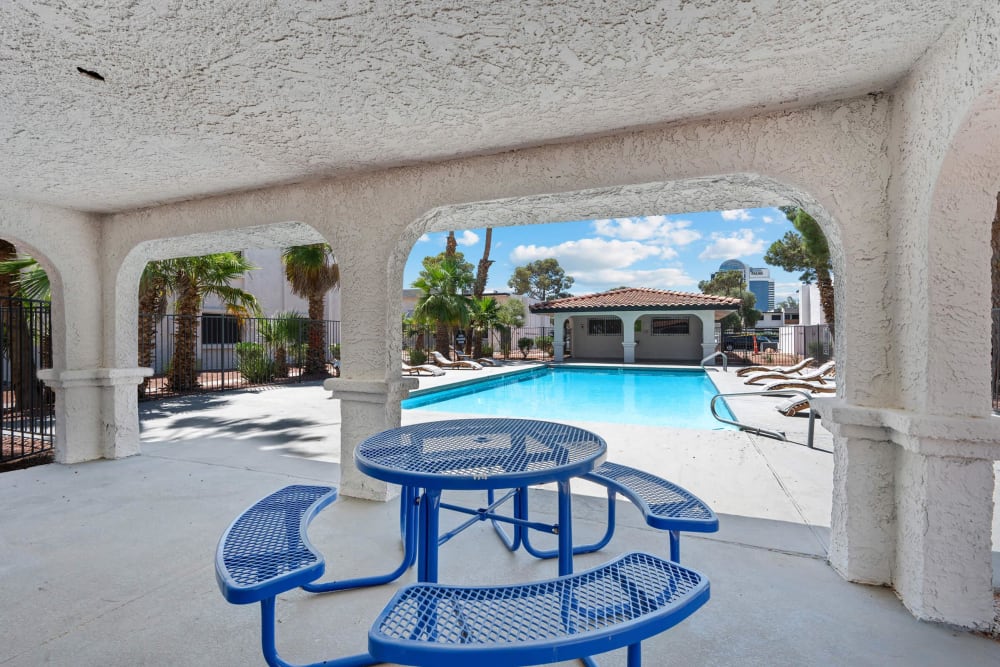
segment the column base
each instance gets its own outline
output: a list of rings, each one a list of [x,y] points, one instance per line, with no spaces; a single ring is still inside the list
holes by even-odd
[[[74,463],[102,458],[115,459],[134,455],[140,452],[137,387],[145,377],[152,375],[152,368],[95,368],[72,370],[42,369],[37,375],[56,395],[55,415],[56,419],[55,458],[58,463]]]
[[[989,630],[994,622],[991,541],[994,485],[993,460],[1000,458],[1000,419],[994,417],[976,418],[951,418],[892,410],[862,408],[847,405],[842,399],[819,399],[814,406],[834,435],[835,451],[834,490],[830,559],[833,569],[850,581],[874,584],[891,584],[908,610],[917,618],[982,631]]]
[[[370,500],[387,501],[398,495],[398,487],[362,474],[354,464],[354,450],[363,440],[381,431],[399,426],[401,417],[400,401],[408,395],[409,391],[419,386],[418,379],[410,377],[402,377],[396,382],[352,380],[340,378],[331,378],[324,381],[323,388],[331,391],[332,397],[341,401],[341,443],[340,448],[341,474],[339,493],[345,496]]]

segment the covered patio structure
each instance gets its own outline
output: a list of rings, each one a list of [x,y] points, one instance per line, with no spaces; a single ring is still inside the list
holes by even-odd
[[[571,351],[575,358],[610,360],[630,364],[639,361],[665,361],[696,362],[712,354],[716,350],[715,323],[739,307],[740,299],[704,294],[697,294],[647,288],[621,288],[602,293],[558,299],[531,305],[531,312],[552,314],[554,321],[554,360],[563,361],[567,334],[570,334]]]
[[[990,402],[990,234],[1000,182],[1000,6],[996,0],[826,0],[822,2],[763,3],[728,0],[706,3],[474,3],[452,8],[432,0],[416,0],[399,9],[348,0],[332,10],[326,3],[275,3],[263,7],[195,0],[187,3],[84,10],[72,3],[6,3],[0,8],[3,111],[0,193],[0,236],[39,260],[52,284],[53,367],[42,376],[55,393],[56,459],[62,464],[141,454],[136,387],[148,371],[137,364],[137,285],[147,261],[216,251],[329,242],[342,275],[342,376],[334,381],[340,412],[341,494],[385,501],[395,490],[362,475],[351,464],[351,452],[364,438],[400,423],[400,401],[415,380],[401,376],[403,267],[416,241],[426,232],[782,205],[803,207],[819,222],[829,242],[836,280],[837,396],[816,405],[835,442],[829,563],[847,581],[892,587],[906,608],[917,618],[983,631],[995,622],[991,534],[1000,430]]]

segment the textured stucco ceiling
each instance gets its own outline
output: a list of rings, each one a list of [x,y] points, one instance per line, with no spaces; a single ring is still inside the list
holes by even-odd
[[[124,1],[0,2],[0,196],[90,211],[112,211],[365,169],[490,152],[701,117],[788,107],[889,89],[959,16],[964,0],[619,0],[578,0],[503,2],[281,2],[202,0]],[[79,74],[78,67],[101,74],[104,82]]]

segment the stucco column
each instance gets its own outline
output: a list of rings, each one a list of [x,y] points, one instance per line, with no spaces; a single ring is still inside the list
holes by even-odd
[[[622,320],[623,334],[623,363],[635,363],[635,349],[637,344],[635,340],[634,324],[639,317],[641,317],[642,312],[622,312],[620,313],[614,313]]]
[[[59,463],[74,463],[101,458],[114,459],[139,454],[138,387],[144,377],[152,375],[152,368],[95,368],[78,370],[43,369],[38,372],[38,377],[56,393],[56,409],[55,458]]]
[[[879,425],[881,421],[876,412],[853,409],[836,399],[816,399],[813,405],[834,437],[834,484],[831,522],[830,565],[844,578],[853,582],[888,586],[892,580],[892,565],[895,553],[895,492],[894,473],[897,448],[890,442],[887,431]]]
[[[388,501],[397,494],[398,488],[367,476],[358,471],[353,462],[353,453],[356,445],[373,434],[400,425],[401,414],[400,401],[419,384],[416,378],[402,377],[396,382],[373,382],[335,378],[324,381],[324,388],[331,391],[333,397],[341,400],[341,463],[340,494],[371,500]]]
[[[706,358],[715,352],[717,345],[715,341],[715,310],[711,311],[700,311],[696,313],[702,325],[702,359]],[[716,354],[712,363],[717,365],[722,357]]]
[[[341,418],[340,456],[341,476],[339,490],[342,495],[373,500],[388,500],[398,492],[387,483],[364,476],[354,465],[353,453],[358,444],[375,433],[400,426],[401,420],[400,402],[418,383],[415,378],[403,377],[400,372],[401,353],[399,332],[393,337],[390,331],[400,332],[401,297],[397,282],[391,294],[385,276],[386,258],[371,250],[368,243],[341,242],[344,250],[337,255],[341,270],[341,338],[342,342],[341,377],[326,380],[324,384],[340,402]]]
[[[565,342],[564,335],[564,327],[565,323],[568,318],[565,314],[555,314],[554,319],[553,350],[554,354],[553,358],[555,362],[560,362],[564,361],[564,346]]]
[[[843,501],[833,505],[830,560],[833,567],[850,581],[878,584],[891,583],[906,607],[918,618],[981,630],[990,629],[994,618],[991,551],[992,505],[982,499],[991,498],[994,486],[993,461],[1000,452],[1000,420],[990,417],[979,419],[934,416],[900,410],[856,408],[838,399],[817,399],[815,406],[835,435],[834,494]]]

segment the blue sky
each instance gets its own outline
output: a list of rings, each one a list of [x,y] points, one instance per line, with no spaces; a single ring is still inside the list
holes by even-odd
[[[576,280],[570,292],[577,295],[599,292],[622,285],[693,292],[698,292],[698,281],[708,279],[726,259],[736,258],[752,266],[769,268],[775,283],[775,297],[777,303],[792,295],[798,300],[799,276],[765,264],[763,257],[771,243],[793,228],[782,212],[775,208],[759,208],[660,216],[606,219],[494,228],[490,256],[495,262],[490,269],[487,291],[510,292],[507,282],[516,268],[535,260],[555,257],[567,274]],[[425,234],[414,246],[404,271],[404,287],[410,287],[420,272],[423,257],[443,252],[447,232]],[[459,249],[473,265],[477,264],[483,253],[485,229],[455,230]]]

